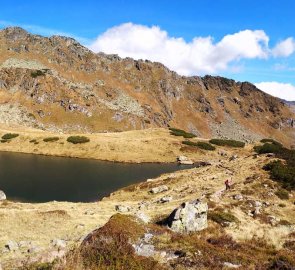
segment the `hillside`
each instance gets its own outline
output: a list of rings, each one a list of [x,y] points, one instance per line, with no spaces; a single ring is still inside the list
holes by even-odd
[[[95,54],[71,38],[57,36],[47,37],[33,35],[18,27],[0,30],[0,122],[12,127],[27,126],[54,132],[78,133],[109,132],[172,126],[184,129],[204,138],[217,137],[232,138],[251,142],[266,137],[273,137],[289,146],[295,144],[294,127],[294,112],[280,100],[264,93],[248,82],[236,82],[227,78],[209,76],[201,77],[188,77],[180,76],[159,63],[128,58],[122,59],[115,55]]]
[[[187,151],[198,160],[210,162],[207,166],[165,174],[155,179],[149,179],[145,182],[124,188],[98,202],[90,203],[52,202],[39,204],[34,204],[5,201],[0,202],[0,256],[3,269],[29,269],[33,270],[42,269],[162,269],[294,269],[295,218],[294,214],[294,190],[285,191],[290,195],[285,196],[279,183],[272,181],[267,171],[263,170],[263,166],[276,158],[267,154],[255,155],[252,144],[244,148],[218,147],[215,151],[206,151],[193,147],[188,147]],[[196,199],[200,199],[208,204],[208,229],[188,234],[174,232],[159,223],[181,204]],[[228,178],[232,178],[233,184],[230,190],[224,191],[224,180]],[[83,246],[90,238],[94,245],[83,255]],[[159,192],[150,192],[155,188],[164,186],[168,188]],[[149,139],[150,134],[142,135]],[[41,264],[54,261],[53,264]],[[29,265],[37,263],[35,267]]]

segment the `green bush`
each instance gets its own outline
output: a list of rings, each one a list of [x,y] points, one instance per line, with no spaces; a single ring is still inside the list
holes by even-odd
[[[238,223],[238,219],[232,214],[228,212],[224,212],[216,210],[217,211],[209,211],[208,214],[208,219],[209,219],[223,226],[229,225],[227,224],[229,223],[234,223],[232,222]]]
[[[19,134],[9,133],[8,133],[2,136],[3,141],[4,140],[9,140],[15,138],[19,136]]]
[[[278,197],[283,200],[288,200],[289,198],[289,192],[287,190],[283,189],[279,189],[279,190],[275,192],[275,195]]]
[[[186,141],[181,142],[186,145],[193,146],[197,147],[204,150],[214,151],[216,148],[210,144],[205,142],[196,142]]]
[[[259,142],[266,143],[273,143],[271,144],[282,146],[282,144],[274,140],[275,139],[265,138],[267,139],[263,139]]]
[[[0,142],[3,143],[9,142],[9,140],[1,139]]]
[[[90,141],[90,139],[84,136],[71,136],[67,138],[67,141],[71,143],[76,144],[86,143]]]
[[[269,143],[265,143],[264,145],[260,146],[254,146],[254,151],[258,153],[259,154],[273,153],[277,153],[281,151],[282,146],[277,144]]]
[[[59,140],[59,137],[46,137],[48,138],[44,138],[43,141],[46,142],[55,142]]]
[[[193,138],[197,136],[191,133],[189,133],[183,130],[175,128],[169,128],[171,136],[172,135],[177,136],[181,136],[185,138]]]
[[[243,148],[245,145],[245,143],[240,141],[233,140],[219,139],[212,139],[209,141],[212,145],[213,144],[220,146],[225,146],[236,147]]]

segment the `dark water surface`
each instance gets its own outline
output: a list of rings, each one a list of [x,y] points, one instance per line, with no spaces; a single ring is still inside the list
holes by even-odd
[[[188,166],[180,166],[176,164],[157,164],[153,163],[137,164],[130,164],[107,162],[92,160],[56,157],[27,154],[12,153],[0,152],[0,189],[5,192],[9,200],[15,200],[27,202],[46,202],[54,200],[58,201],[87,202],[95,201],[103,197],[120,188],[158,176],[163,173],[171,172],[190,167]]]

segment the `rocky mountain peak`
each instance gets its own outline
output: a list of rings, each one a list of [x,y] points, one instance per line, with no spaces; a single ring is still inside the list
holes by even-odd
[[[8,27],[0,31],[3,32],[5,37],[10,40],[15,40],[24,39],[29,35],[30,35],[27,31],[20,27]]]
[[[118,131],[173,126],[192,132],[201,137],[219,137],[251,141],[266,137],[275,137],[290,144],[294,137],[294,112],[280,100],[261,91],[249,82],[240,82],[217,76],[191,77],[181,76],[160,63],[147,60],[135,60],[131,58],[122,58],[114,54],[94,53],[72,38],[61,36],[43,37],[31,34],[19,27],[4,28],[0,33],[0,122],[12,118],[11,113],[4,114],[7,110],[6,104],[1,115],[1,103],[9,102],[13,104],[14,112],[22,112],[16,123],[21,123],[29,115],[35,117],[30,125],[57,130],[68,131],[78,130],[82,132]],[[28,120],[23,123],[29,126]]]

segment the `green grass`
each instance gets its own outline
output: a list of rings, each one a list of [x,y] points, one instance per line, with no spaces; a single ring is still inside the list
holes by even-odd
[[[46,137],[48,138],[44,138],[43,141],[46,142],[55,142],[59,140],[59,137]]]
[[[89,142],[91,140],[87,137],[83,136],[71,136],[67,138],[67,141],[74,144],[80,144]]]
[[[186,145],[197,147],[201,149],[210,151],[214,151],[216,148],[210,144],[205,142],[196,142],[186,141],[181,142]]]
[[[6,133],[8,134],[4,134],[2,137],[3,140],[10,140],[19,136],[19,134],[11,133]]]
[[[169,128],[171,136],[172,135],[177,136],[181,136],[185,138],[193,138],[197,136],[191,133],[189,133],[183,130],[175,128]]]
[[[245,143],[240,141],[233,140],[219,139],[212,139],[209,141],[212,145],[213,144],[220,146],[227,146],[232,147],[243,148],[245,145]]]

